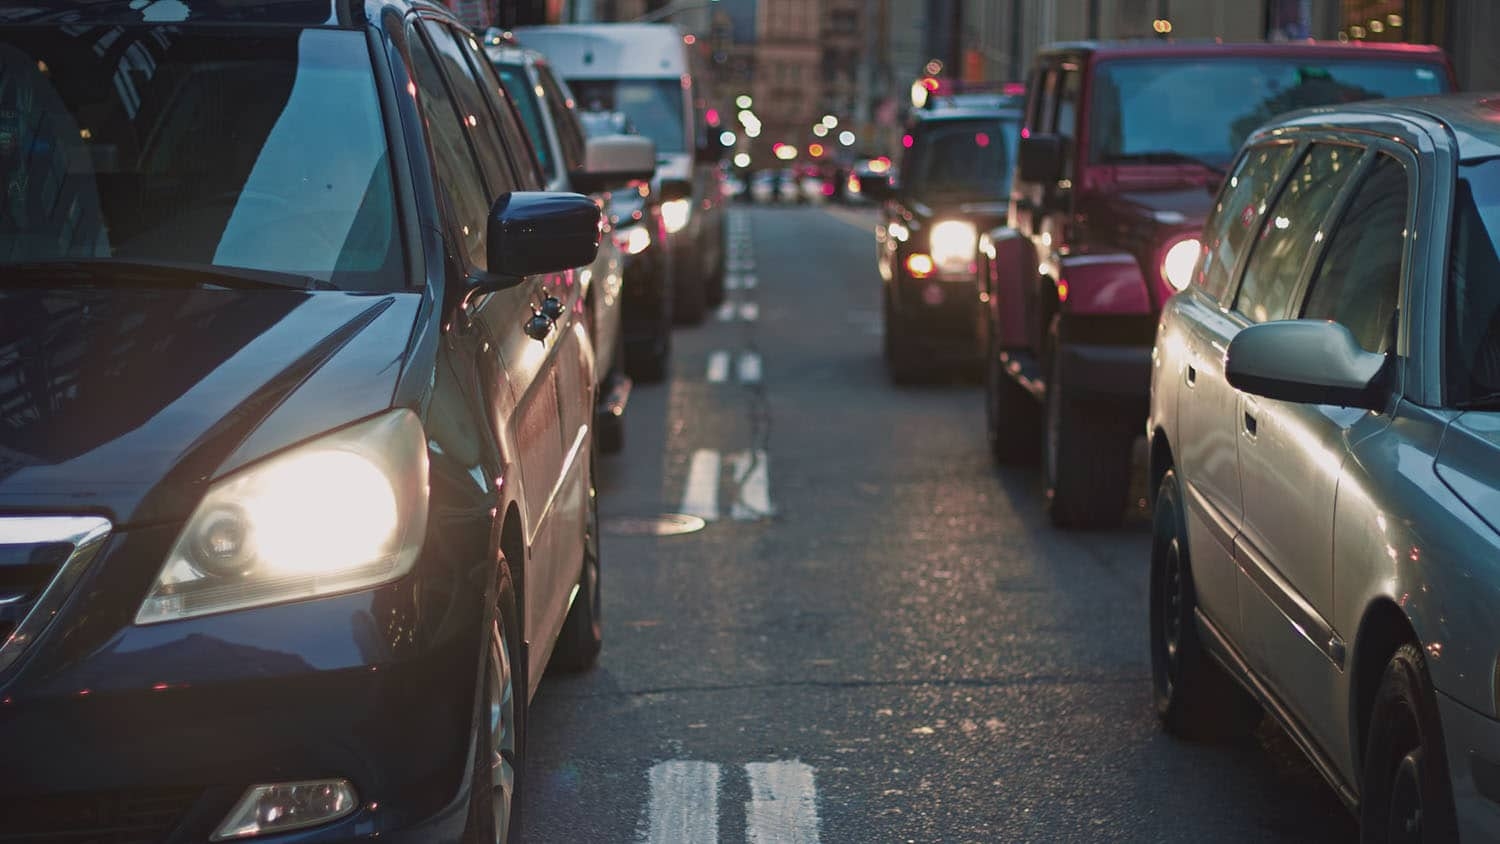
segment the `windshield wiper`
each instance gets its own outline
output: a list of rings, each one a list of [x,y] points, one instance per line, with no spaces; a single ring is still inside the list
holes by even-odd
[[[194,289],[208,287],[221,287],[230,289],[333,290],[337,288],[327,282],[297,274],[242,268],[230,268],[208,265],[132,261],[108,259],[56,260],[0,264],[0,287],[27,287],[42,283],[61,286],[114,286],[147,288],[162,287]]]
[[[1224,168],[1197,157],[1171,150],[1152,150],[1146,151],[1108,155],[1105,163],[1188,164],[1204,168],[1219,176],[1223,176],[1225,172]]]

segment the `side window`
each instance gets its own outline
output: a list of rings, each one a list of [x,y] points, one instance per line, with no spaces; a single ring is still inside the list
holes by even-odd
[[[539,190],[544,188],[546,180],[541,171],[536,151],[543,142],[532,144],[519,124],[518,109],[497,75],[495,69],[471,35],[461,33],[458,38],[460,48],[479,83],[480,92],[491,112],[501,136],[503,146],[508,153],[518,180],[518,190]]]
[[[1292,310],[1292,300],[1306,259],[1320,239],[1320,229],[1333,203],[1363,152],[1360,148],[1314,143],[1296,165],[1279,196],[1265,217],[1260,236],[1254,246],[1233,308],[1256,323],[1285,318]]]
[[[1250,242],[1252,233],[1258,230],[1269,193],[1277,183],[1295,148],[1289,143],[1254,148],[1243,156],[1220,194],[1204,230],[1204,257],[1199,266],[1196,282],[1212,296],[1222,301],[1240,256]]]
[[[551,149],[541,115],[539,99],[524,67],[512,65],[503,65],[498,70],[505,91],[521,116],[531,141],[531,145],[544,174],[543,182],[554,173],[561,175],[555,168]]]
[[[457,104],[490,189],[489,199],[493,200],[502,194],[515,191],[515,177],[508,164],[495,127],[493,112],[487,106],[473,70],[465,57],[452,29],[447,26],[425,21],[424,28],[430,36],[440,62],[447,76]]]
[[[418,103],[425,122],[433,156],[437,189],[448,198],[448,210],[453,216],[463,255],[470,268],[487,269],[486,225],[491,203],[479,167],[468,141],[464,126],[445,86],[435,58],[423,40],[414,31],[408,40],[412,55],[412,73],[418,88]]]
[[[1057,102],[1059,75],[1058,69],[1052,68],[1045,72],[1042,88],[1042,96],[1033,130],[1038,133],[1050,133],[1054,128],[1057,109]]]
[[[1062,70],[1056,109],[1054,132],[1062,139],[1063,165],[1063,178],[1072,180],[1073,176],[1076,131],[1082,72],[1075,66],[1069,65]]]
[[[559,141],[567,171],[571,173],[582,168],[584,152],[581,137],[576,131],[572,133],[565,131],[564,127],[576,126],[576,119],[569,110],[570,99],[565,95],[547,69],[539,67],[539,78],[544,94],[544,103],[553,117],[553,121],[559,132]]]
[[[1339,220],[1311,284],[1302,317],[1333,320],[1344,324],[1367,351],[1384,353],[1391,345],[1394,317],[1398,309],[1403,250],[1407,231],[1407,180],[1404,166],[1396,159],[1382,153],[1353,196]]]
[[[1041,103],[1043,96],[1043,86],[1044,70],[1038,65],[1032,69],[1026,82],[1027,100],[1025,119],[1025,126],[1033,131],[1040,132],[1040,125]]]

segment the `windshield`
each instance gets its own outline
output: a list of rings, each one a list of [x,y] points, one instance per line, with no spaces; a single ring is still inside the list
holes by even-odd
[[[99,30],[99,28],[0,28],[0,182],[11,187],[0,200],[0,264],[43,266],[63,261],[110,270],[111,265],[197,267],[285,274],[297,286],[368,290],[404,287],[385,134],[363,34],[353,32],[237,30],[230,35],[160,27]]]
[[[1387,61],[1316,61],[1282,57],[1259,58],[1131,59],[1102,63],[1094,74],[1089,145],[1091,162],[1104,164],[1129,162],[1156,163],[1195,159],[1217,168],[1225,168],[1249,134],[1276,115],[1299,108],[1376,98],[1438,94],[1447,88],[1446,72],[1439,64]]]
[[[1500,253],[1500,158],[1460,165],[1456,182],[1450,260],[1450,289],[1444,378],[1451,403],[1458,403],[1500,392]]]
[[[516,65],[497,64],[496,68],[507,92],[516,104],[544,173],[554,174],[552,151],[543,124],[537,98],[541,95],[528,79],[524,68]]]
[[[641,79],[607,80],[567,79],[567,84],[574,94],[580,109],[586,111],[615,111],[623,113],[643,134],[654,142],[658,153],[680,153],[686,151],[682,83],[674,79]]]
[[[987,120],[955,120],[933,121],[916,137],[901,166],[901,188],[915,198],[936,201],[1003,199],[1008,197],[1012,162],[1019,129],[1017,121]]]

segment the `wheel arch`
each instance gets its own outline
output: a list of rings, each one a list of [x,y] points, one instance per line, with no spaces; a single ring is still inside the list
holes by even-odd
[[[1407,614],[1387,595],[1372,600],[1362,616],[1349,661],[1350,747],[1356,770],[1362,769],[1370,723],[1370,712],[1387,664],[1401,645],[1412,644],[1421,647],[1421,642]]]
[[[516,502],[512,501],[507,508],[502,523],[498,548],[505,559],[509,571],[516,600],[517,621],[521,630],[525,631],[524,618],[519,617],[525,612],[524,589],[526,562],[525,534],[519,508]]]
[[[1149,449],[1147,499],[1154,505],[1154,497],[1167,471],[1175,467],[1175,459],[1165,430],[1158,425],[1151,433]]]

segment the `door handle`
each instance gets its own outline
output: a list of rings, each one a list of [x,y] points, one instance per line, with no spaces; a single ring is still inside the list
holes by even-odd
[[[540,307],[540,313],[545,316],[554,321],[558,320],[564,315],[564,307],[560,300],[551,296],[545,298]]]
[[[1186,368],[1186,382],[1189,387],[1195,386],[1196,380],[1196,373],[1197,375],[1196,367],[1192,365],[1188,365]]]
[[[1250,437],[1254,438],[1257,433],[1257,421],[1255,416],[1246,411],[1243,415],[1244,430]]]
[[[542,312],[536,312],[523,325],[523,331],[529,338],[543,343],[553,328],[555,321]]]

